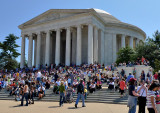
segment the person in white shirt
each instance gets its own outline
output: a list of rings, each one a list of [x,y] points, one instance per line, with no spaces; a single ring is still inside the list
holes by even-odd
[[[38,89],[38,93],[39,97],[41,97],[45,96],[45,88],[41,85]]]
[[[6,88],[8,85],[8,80],[6,78],[4,82],[3,88]]]
[[[158,113],[158,111],[156,105],[156,101],[155,96],[156,98],[155,94],[155,90],[156,92],[159,88],[159,84],[155,83],[152,83],[149,88],[147,94],[147,108],[149,112],[150,113]]]
[[[114,81],[112,77],[110,80],[110,81],[108,89],[112,90],[113,88],[114,90]]]
[[[145,113],[146,99],[148,89],[145,85],[145,84],[144,80],[140,82],[141,85],[137,87],[137,94],[138,92],[140,96],[138,97],[139,105],[139,113]]]
[[[60,86],[60,82],[61,83],[59,79],[58,78],[56,82],[58,86]]]
[[[41,81],[41,79],[42,75],[40,70],[38,70],[37,77],[37,81]]]
[[[96,92],[95,91],[95,89],[96,85],[94,83],[93,81],[89,87],[90,87],[90,93]]]
[[[68,86],[72,85],[71,84],[71,79],[72,78],[68,77]]]

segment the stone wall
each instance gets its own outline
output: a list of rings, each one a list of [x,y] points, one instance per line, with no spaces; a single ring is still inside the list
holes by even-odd
[[[128,77],[130,71],[133,75],[133,70],[135,67],[136,71],[136,78],[139,78],[141,74],[142,70],[144,70],[146,77],[149,70],[151,67],[149,66],[139,65],[135,65],[137,66],[131,67],[121,66],[117,68],[119,73],[120,72],[121,72],[122,69],[126,70],[125,71],[125,73]]]

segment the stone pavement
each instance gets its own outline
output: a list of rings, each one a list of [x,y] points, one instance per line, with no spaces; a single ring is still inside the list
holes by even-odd
[[[83,107],[82,109],[82,103],[80,103],[79,102],[77,110],[76,108],[75,110],[74,103],[69,104],[67,103],[62,107],[57,106],[60,104],[57,102],[35,102],[35,104],[33,105],[29,105],[28,107],[24,106],[18,106],[20,105],[20,101],[18,102],[14,101],[0,100],[0,113],[128,113],[128,107],[126,105],[114,104],[96,103],[86,103],[87,108],[86,106],[85,108]],[[146,113],[148,113],[147,111]],[[25,102],[24,103],[25,105]],[[138,107],[137,108],[138,110]]]

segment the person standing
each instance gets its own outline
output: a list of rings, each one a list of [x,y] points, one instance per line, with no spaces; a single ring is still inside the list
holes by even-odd
[[[142,70],[141,75],[141,81],[143,81],[144,80],[145,82],[145,74],[144,70]]]
[[[129,107],[129,112],[127,113],[136,113],[137,97],[140,95],[137,93],[136,92],[135,86],[136,82],[136,79],[135,78],[131,78],[129,81],[129,89],[128,87],[129,91],[128,102],[127,107]]]
[[[25,81],[25,85],[23,89],[22,99],[21,100],[21,106],[23,106],[23,101],[25,97],[26,100],[26,106],[28,106],[28,96],[29,90],[28,85],[28,81]]]
[[[159,87],[159,84],[155,83],[152,83],[148,90],[147,95],[147,108],[149,112],[150,113],[158,113],[156,106],[156,101],[155,96],[156,98],[155,94],[155,91],[157,91]]]
[[[123,97],[124,90],[126,89],[126,86],[124,78],[122,78],[122,80],[120,82],[120,89],[121,97]]]
[[[40,70],[38,70],[37,77],[37,81],[39,81],[40,83],[42,75]]]
[[[140,96],[138,97],[139,105],[139,112],[137,113],[145,113],[146,100],[147,92],[148,89],[147,88],[145,85],[145,82],[143,81],[140,82],[141,85],[137,87],[137,94],[138,92]]]
[[[124,77],[125,72],[123,68],[121,71],[122,78],[123,77]]]
[[[127,83],[129,82],[131,78],[135,78],[134,77],[130,71],[128,78],[127,76],[126,84]]]
[[[77,87],[77,95],[78,93],[77,99],[75,104],[75,108],[77,108],[77,107],[80,97],[82,98],[82,107],[87,107],[85,106],[84,97],[84,91],[83,80],[80,80],[80,82]]]
[[[61,108],[61,105],[62,107],[65,100],[65,95],[66,95],[64,83],[65,82],[61,81],[61,85],[59,87],[60,100],[59,104]]]
[[[154,77],[155,80],[158,80],[158,72],[155,72]]]

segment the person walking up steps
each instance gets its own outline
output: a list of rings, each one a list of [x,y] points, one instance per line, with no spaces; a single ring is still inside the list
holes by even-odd
[[[78,93],[77,99],[75,104],[75,108],[77,108],[78,103],[81,96],[82,102],[82,107],[87,107],[85,106],[84,97],[84,91],[83,80],[80,80],[80,82],[77,87],[77,95]]]

